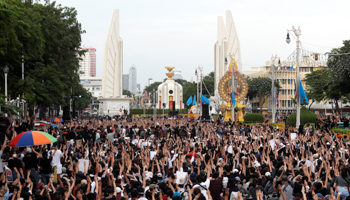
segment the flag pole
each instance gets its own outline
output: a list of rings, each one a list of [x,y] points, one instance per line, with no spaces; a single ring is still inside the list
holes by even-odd
[[[233,100],[234,96],[234,90],[235,86],[234,81],[234,67],[232,67],[232,75],[231,80],[232,78],[231,82],[232,80],[232,92],[231,99],[231,103],[232,111],[231,109],[232,115],[232,124],[236,123],[235,122],[234,112],[235,112],[234,108],[235,108],[233,104],[234,102],[234,98]]]

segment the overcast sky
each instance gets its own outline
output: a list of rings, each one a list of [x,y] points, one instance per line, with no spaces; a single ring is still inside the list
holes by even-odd
[[[156,81],[162,81],[166,76],[164,66],[173,66],[182,72],[184,79],[189,80],[193,77],[196,66],[203,66],[205,75],[214,70],[214,46],[217,36],[217,16],[225,16],[225,10],[231,10],[240,42],[243,69],[249,69],[255,66],[262,66],[270,59],[272,54],[277,54],[284,61],[295,49],[295,39],[291,37],[292,41],[289,45],[285,43],[286,29],[291,29],[292,25],[300,25],[302,32],[301,40],[304,47],[314,52],[323,53],[327,52],[332,48],[340,47],[343,40],[350,39],[349,13],[350,1],[308,0],[283,1],[279,0],[252,0],[248,1],[228,0],[122,0],[57,0],[62,6],[75,7],[78,12],[78,19],[86,33],[82,35],[82,45],[97,48],[97,76],[102,76],[104,47],[110,23],[114,9],[119,9],[120,19],[120,34],[123,40],[124,48],[124,74],[128,72],[131,65],[136,64],[138,81],[143,88],[147,82],[148,78],[152,78]]]

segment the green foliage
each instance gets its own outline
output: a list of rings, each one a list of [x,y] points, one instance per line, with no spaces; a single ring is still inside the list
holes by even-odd
[[[183,100],[185,104],[186,107],[190,107],[193,105],[187,106],[186,103],[187,101],[190,96],[192,96],[192,101],[195,95],[196,97],[197,95],[196,96],[197,92],[197,84],[193,82],[193,83],[188,82],[183,88]],[[197,100],[197,97],[196,98]]]
[[[304,107],[303,106],[300,110],[300,124],[303,126],[308,123],[315,123],[316,119],[317,119],[317,115],[314,113],[308,110]],[[292,113],[287,119],[286,124],[289,126],[295,127],[296,125],[296,113]]]
[[[247,123],[262,123],[264,122],[264,118],[262,114],[254,113],[248,113],[244,115],[244,122]]]
[[[24,94],[24,98],[27,102],[30,109],[37,105],[40,108],[65,106],[69,105],[70,96],[75,95],[87,96],[85,90],[79,86],[79,78],[78,74],[79,62],[77,55],[81,55],[83,51],[79,49],[81,42],[81,34],[84,33],[79,22],[77,20],[77,11],[73,8],[63,7],[55,2],[45,1],[42,5],[39,0],[35,3],[32,1],[10,0],[3,0],[0,4],[0,67],[8,65],[9,69],[8,80],[8,94],[13,97]],[[25,80],[21,80],[22,73],[20,69],[22,61],[22,55],[24,59]],[[2,93],[4,86],[4,78],[1,72],[0,79],[0,87]],[[81,106],[85,106],[87,102],[80,102]]]
[[[144,90],[147,91],[148,94],[152,93],[154,89],[156,92],[158,90],[158,86],[162,83],[160,82],[155,82],[145,88]]]
[[[350,134],[350,129],[342,129],[338,128],[334,128],[330,130],[334,131],[337,135],[337,133],[346,134]]]
[[[307,90],[309,95],[308,97],[314,102],[319,102],[332,99],[336,102],[336,107],[339,111],[338,101],[345,95],[342,92],[343,89],[339,82],[334,78],[333,74],[332,69],[321,69],[323,70],[319,70],[313,71],[313,72],[306,75],[306,83],[308,86]]]
[[[211,96],[209,95],[214,95],[215,86],[214,83],[215,79],[214,74],[215,76],[214,72],[210,72],[208,75],[203,78],[203,82],[205,85],[205,87],[203,84],[203,94],[203,95],[207,97],[208,98]],[[209,90],[207,91],[205,88],[206,85],[207,88]],[[209,93],[207,92],[209,91]]]
[[[266,98],[270,96],[271,94],[272,81],[270,78],[266,77],[257,77],[251,78],[249,77],[245,80],[247,80],[248,86],[248,92],[247,97],[251,99],[255,98],[259,98],[260,108],[260,113],[262,113],[262,107],[266,100]],[[274,86],[278,88],[279,90],[280,86],[279,83],[276,81],[275,80]]]
[[[133,114],[137,114],[141,115],[144,114],[144,109],[130,109],[130,113]],[[188,114],[188,109],[182,109],[177,111],[179,111],[179,114]],[[145,109],[145,114],[153,114],[153,108],[149,109]],[[156,109],[156,114],[159,115],[163,114],[163,109]],[[171,110],[167,109],[164,109],[164,114],[169,114],[167,113]]]
[[[127,95],[125,96],[130,97],[132,96],[132,93],[128,90],[123,90],[123,95]]]

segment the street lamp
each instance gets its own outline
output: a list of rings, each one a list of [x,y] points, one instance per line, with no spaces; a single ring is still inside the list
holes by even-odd
[[[296,123],[296,127],[298,128],[300,124],[300,97],[299,93],[300,83],[300,77],[299,66],[300,44],[299,36],[301,35],[301,30],[299,26],[297,30],[294,26],[292,26],[292,30],[288,30],[287,35],[286,41],[289,45],[290,41],[289,34],[290,31],[294,32],[295,35],[297,39],[296,42],[296,63],[297,67],[296,80],[296,88],[297,102],[297,106]]]
[[[8,96],[7,89],[7,75],[9,71],[9,68],[6,64],[4,68],[3,69],[3,70],[5,77],[5,102],[7,105],[7,94]]]
[[[199,82],[198,78],[200,77],[198,77],[197,68],[195,71],[195,75],[197,78],[197,92],[196,107],[196,116],[200,115],[199,114],[199,110],[198,99],[200,98],[199,95]]]
[[[275,100],[275,94],[276,96],[274,89],[274,76],[275,68],[274,64],[276,59],[277,59],[277,55],[273,56],[272,54],[271,61],[272,61],[271,66],[271,73],[272,77],[271,75],[272,82],[271,89],[271,93],[272,105],[271,103],[272,111],[271,109],[272,113],[272,123],[275,123],[275,103],[274,98]],[[289,38],[289,35],[286,37]]]
[[[286,43],[289,44],[291,40],[290,41],[289,33],[287,33]]]

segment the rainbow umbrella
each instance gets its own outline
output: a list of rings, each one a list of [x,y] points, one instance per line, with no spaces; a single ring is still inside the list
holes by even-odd
[[[58,117],[54,118],[50,121],[53,122],[62,122],[64,121],[60,118],[56,118]]]
[[[53,143],[57,141],[58,140],[51,135],[45,132],[39,131],[27,131],[29,132],[24,132],[16,136],[8,145],[9,146],[23,147],[28,146],[40,145],[45,144],[49,144]]]

